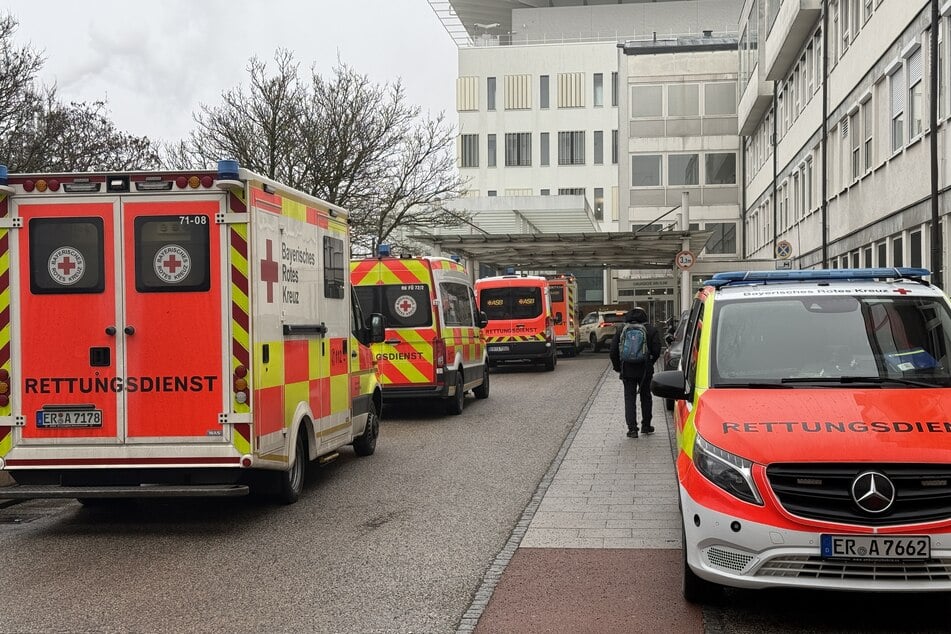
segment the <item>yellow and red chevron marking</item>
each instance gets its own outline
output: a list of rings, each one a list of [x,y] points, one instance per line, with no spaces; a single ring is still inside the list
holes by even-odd
[[[247,224],[235,223],[230,225],[229,232],[231,271],[230,270],[231,312],[231,329],[232,333],[231,352],[231,370],[233,374],[236,367],[240,365],[251,371],[250,358],[250,303]],[[251,452],[251,437],[250,426],[246,424],[233,425],[232,444],[241,455]],[[247,208],[241,191],[240,195],[233,192],[229,193],[228,201],[229,209],[232,213],[247,213]],[[250,413],[250,402],[240,403],[234,398],[234,392],[232,389],[232,411],[239,413]]]
[[[387,331],[387,339],[399,339],[398,344],[375,344],[373,348],[374,356],[378,359],[381,382],[384,386],[409,385],[435,382],[435,376],[433,342],[437,333],[432,329],[398,329]]]
[[[414,259],[405,259],[386,258],[382,259],[369,259],[351,263],[351,281],[355,286],[381,284],[429,284],[430,276],[429,269],[425,261]]]
[[[487,343],[525,342],[538,341],[545,341],[545,335],[540,333],[541,334],[529,335],[503,336],[485,337]]]
[[[269,193],[257,188],[251,188],[252,206],[258,209],[290,218],[334,232],[343,234],[347,231],[345,223],[331,217],[330,210],[310,206],[304,203],[283,197],[278,194]]]
[[[10,292],[9,229],[0,229],[0,368],[11,372],[11,341]],[[6,455],[12,447],[12,427],[5,426],[0,428],[0,456]],[[9,198],[4,194],[0,202],[0,217],[6,217],[9,212]],[[0,416],[11,416],[11,405],[0,407]]]
[[[435,259],[430,261],[433,269],[442,270],[449,270],[466,273],[465,268],[461,264],[450,259]]]

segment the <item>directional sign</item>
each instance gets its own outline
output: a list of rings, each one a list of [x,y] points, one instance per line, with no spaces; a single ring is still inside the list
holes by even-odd
[[[776,248],[776,257],[784,260],[790,258],[792,254],[792,246],[790,242],[786,240],[782,240],[777,243]]]
[[[675,263],[678,268],[683,271],[686,271],[692,268],[696,261],[695,255],[690,250],[682,250],[675,255]]]

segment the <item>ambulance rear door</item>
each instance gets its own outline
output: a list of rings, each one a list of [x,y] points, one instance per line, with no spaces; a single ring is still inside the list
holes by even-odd
[[[20,270],[14,281],[20,298],[12,318],[19,335],[14,357],[19,359],[24,426],[19,430],[23,444],[71,444],[177,441],[221,442],[223,433],[217,417],[223,406],[223,367],[221,226],[214,223],[223,203],[220,193],[191,196],[121,196],[72,199],[14,200],[23,223],[14,252]]]

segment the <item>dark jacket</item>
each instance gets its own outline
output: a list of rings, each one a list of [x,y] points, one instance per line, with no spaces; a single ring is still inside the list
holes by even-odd
[[[652,373],[654,363],[661,357],[661,336],[657,328],[648,323],[646,312],[642,309],[634,309],[625,314],[625,323],[643,323],[647,331],[648,352],[650,359],[650,363],[633,363],[627,362],[621,363],[619,347],[621,333],[624,327],[619,325],[612,340],[610,351],[610,357],[614,370],[620,373],[621,378],[639,378],[644,376],[645,372]]]

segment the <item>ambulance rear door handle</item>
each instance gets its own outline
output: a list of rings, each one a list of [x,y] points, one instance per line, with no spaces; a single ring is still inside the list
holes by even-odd
[[[115,326],[110,326],[106,327],[105,332],[108,336],[115,336],[117,332],[117,330]]]
[[[133,335],[135,332],[135,327],[130,325],[125,327],[123,331],[127,335]]]

